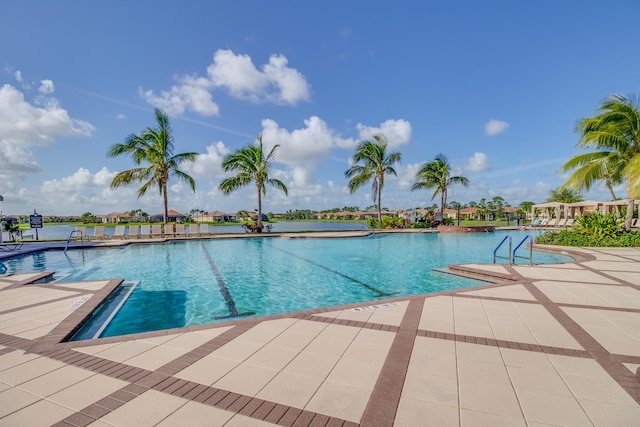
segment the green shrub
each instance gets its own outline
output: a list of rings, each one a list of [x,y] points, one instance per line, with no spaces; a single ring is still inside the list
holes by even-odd
[[[621,228],[623,222],[617,218],[615,214],[603,214],[599,212],[595,212],[576,218],[572,229],[581,234],[591,236],[602,239],[607,238],[615,238],[620,234]]]
[[[404,218],[387,216],[383,216],[381,222],[376,218],[371,218],[367,219],[367,225],[372,228],[377,229],[396,229],[405,227],[405,222]]]
[[[375,229],[379,229],[382,228],[377,218],[368,218],[366,222],[368,226]]]
[[[534,240],[536,244],[541,244],[565,246],[603,247],[640,247],[640,231],[624,232],[620,232],[613,236],[606,236],[602,237],[594,234],[583,234],[575,230],[564,229],[559,231],[549,231],[537,236]]]

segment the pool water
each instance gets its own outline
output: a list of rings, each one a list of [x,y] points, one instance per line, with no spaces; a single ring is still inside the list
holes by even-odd
[[[312,309],[476,286],[481,282],[432,271],[450,264],[493,261],[493,250],[506,234],[502,232],[470,234],[397,234],[345,239],[263,238],[193,240],[167,242],[149,245],[134,244],[116,248],[94,248],[86,250],[48,251],[5,261],[10,272],[27,271],[55,271],[60,282],[117,278],[140,282],[100,336],[109,336],[208,323],[249,316],[260,316]],[[534,251],[534,263],[571,261],[570,257]],[[515,246],[526,234],[520,232],[511,232]]]

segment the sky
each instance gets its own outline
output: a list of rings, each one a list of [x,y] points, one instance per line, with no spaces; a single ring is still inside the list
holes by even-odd
[[[3,0],[0,4],[0,144],[0,210],[5,215],[62,215],[103,214],[141,209],[150,214],[162,213],[162,196],[154,189],[138,199],[139,184],[109,189],[115,174],[136,167],[129,156],[108,158],[108,148],[155,124],[154,107],[169,114],[177,153],[197,152],[197,160],[181,168],[196,180],[196,193],[176,177],[169,181],[169,208],[186,214],[193,209],[230,212],[257,209],[257,192],[253,184],[226,197],[217,188],[227,175],[220,166],[225,155],[255,142],[260,133],[267,151],[279,144],[269,175],[286,183],[289,195],[268,186],[262,211],[279,213],[299,209],[319,210],[355,206],[363,209],[373,204],[370,184],[350,195],[345,174],[357,143],[381,133],[387,137],[390,150],[402,154],[394,176],[385,177],[382,207],[401,210],[440,203],[431,190],[410,191],[420,166],[442,152],[448,157],[455,175],[468,177],[470,185],[450,187],[448,200],[463,203],[501,196],[514,207],[524,201],[542,202],[568,178],[558,169],[577,153],[576,121],[596,114],[598,106],[609,94],[640,94],[640,47],[637,21],[640,11],[638,0],[494,1],[343,1],[303,2],[295,1],[189,2],[113,0],[108,2]],[[607,200],[611,197],[602,185],[582,194],[585,199]],[[625,187],[618,187],[615,195],[626,198]]]

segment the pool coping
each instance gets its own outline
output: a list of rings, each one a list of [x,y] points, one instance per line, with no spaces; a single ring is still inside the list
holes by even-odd
[[[447,266],[449,274],[484,282],[476,286],[414,295],[394,297],[335,306],[246,318],[237,318],[232,320],[122,335],[74,341],[68,341],[101,305],[125,280],[124,278],[100,279],[108,281],[100,290],[96,292],[70,315],[57,325],[49,334],[37,341],[29,351],[39,352],[47,348],[72,348],[156,337],[165,335],[234,326],[284,318],[302,318],[316,314],[368,306],[374,303],[397,302],[449,294],[455,292],[501,287],[518,280],[513,275],[488,272],[462,264],[452,264]],[[595,256],[565,248],[559,249],[549,245],[535,245],[535,250],[557,253],[574,257],[574,262],[594,260]],[[146,244],[161,243],[172,240],[182,240],[178,239],[149,239],[133,241],[115,240],[108,245],[99,246],[123,246],[134,243]],[[22,281],[11,286],[37,285],[41,280],[52,277],[56,272],[43,272],[36,275],[33,280]],[[278,237],[277,233],[260,236],[245,234],[238,237],[270,238]],[[348,232],[346,238],[355,237],[367,238],[368,234],[355,236]],[[64,283],[46,285],[58,288],[66,287]],[[331,232],[327,238],[341,238]],[[199,237],[192,240],[208,240],[208,238]]]

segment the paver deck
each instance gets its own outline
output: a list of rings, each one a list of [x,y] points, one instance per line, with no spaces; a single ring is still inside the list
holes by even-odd
[[[520,266],[470,264],[451,268],[498,279],[498,283],[472,288],[320,310],[77,342],[60,341],[119,281],[115,280],[37,285],[27,284],[39,275],[0,276],[0,426],[30,425],[85,426],[266,426],[426,426],[631,426],[640,424],[640,303],[640,248],[573,248],[581,256],[576,262],[560,265]]]

